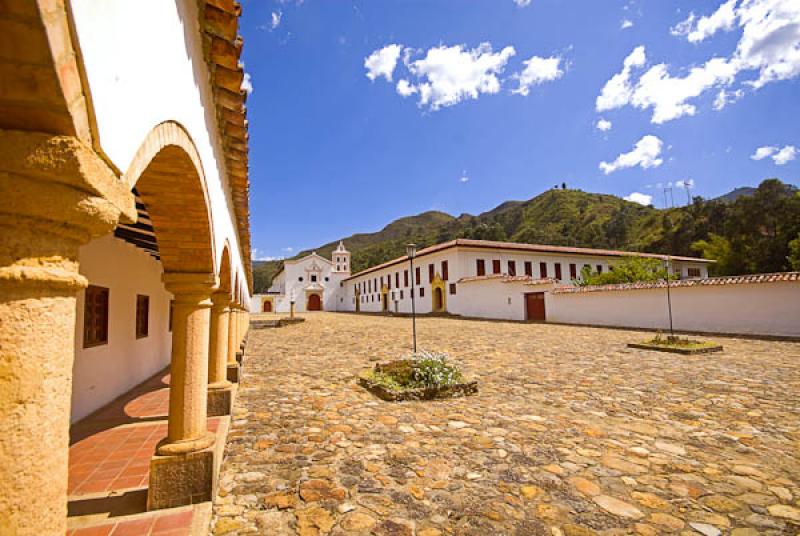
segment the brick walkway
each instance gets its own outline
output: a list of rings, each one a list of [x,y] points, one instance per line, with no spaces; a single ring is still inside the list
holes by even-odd
[[[157,443],[166,436],[169,395],[169,374],[160,373],[72,427],[69,460],[69,478],[68,491],[69,505],[68,536],[116,536],[125,535],[148,536],[189,536],[196,518],[193,507],[146,512],[147,487],[149,482],[149,464]],[[219,424],[219,418],[211,418],[208,422],[209,431],[216,431]]]
[[[450,352],[481,385],[478,396],[437,402],[388,403],[376,399],[355,384],[354,375],[374,358],[391,359],[409,350],[409,319],[322,313],[308,315],[304,325],[250,332],[244,374],[215,507],[214,534],[335,535],[559,535],[684,533],[689,534],[797,534],[800,527],[800,344],[721,338],[725,353],[690,357],[627,349],[625,344],[647,336],[641,333],[617,330],[428,318],[418,321],[420,348]]]

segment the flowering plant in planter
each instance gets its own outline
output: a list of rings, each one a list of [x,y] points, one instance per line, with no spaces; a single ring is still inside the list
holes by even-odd
[[[464,382],[464,377],[459,367],[450,361],[448,355],[444,353],[422,351],[384,364],[378,364],[373,368],[361,373],[360,382],[371,391],[383,399],[390,400],[440,398],[468,394],[478,391],[476,382]]]

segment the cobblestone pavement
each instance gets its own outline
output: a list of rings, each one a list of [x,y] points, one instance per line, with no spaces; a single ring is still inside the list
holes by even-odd
[[[354,375],[373,361],[398,357],[409,349],[409,319],[322,313],[308,315],[305,324],[250,332],[244,374],[215,506],[214,534],[325,535],[559,535],[684,533],[709,535],[800,534],[800,344],[720,338],[725,353],[706,356],[683,356],[625,348],[625,343],[645,338],[642,333],[603,329],[430,318],[418,320],[420,348],[445,351],[461,362],[467,375],[479,379],[480,391],[476,396],[445,401],[391,403],[378,400],[354,383]]]

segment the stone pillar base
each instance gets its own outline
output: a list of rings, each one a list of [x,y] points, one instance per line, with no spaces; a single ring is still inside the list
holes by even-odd
[[[239,383],[240,375],[240,366],[237,362],[236,364],[228,364],[227,369],[227,378],[229,382],[235,383]]]
[[[232,408],[234,397],[234,388],[232,384],[222,388],[215,388],[209,385],[207,407],[207,413],[208,417],[227,416],[232,414]]]
[[[241,352],[236,352],[236,359],[237,363],[242,364],[244,352],[240,351]]]
[[[213,500],[217,481],[215,444],[210,447],[190,453],[164,456],[156,455],[151,458],[147,508],[150,510],[169,508],[199,503]]]

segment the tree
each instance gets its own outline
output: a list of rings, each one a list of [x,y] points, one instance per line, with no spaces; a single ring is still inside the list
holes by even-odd
[[[593,272],[589,266],[585,266],[581,272],[581,280],[577,283],[582,286],[616,284],[643,282],[653,282],[667,279],[666,267],[664,262],[656,258],[638,257],[631,256],[614,263],[610,271],[602,273]],[[672,280],[676,276],[670,276]]]
[[[691,249],[696,252],[701,254],[703,258],[718,261],[708,268],[712,275],[728,275],[736,272],[739,264],[733,252],[730,242],[726,238],[713,233],[709,233],[709,240],[698,240],[692,244]]]
[[[799,232],[797,238],[789,242],[789,255],[787,259],[789,263],[791,269],[796,271],[800,271],[800,234]]]

